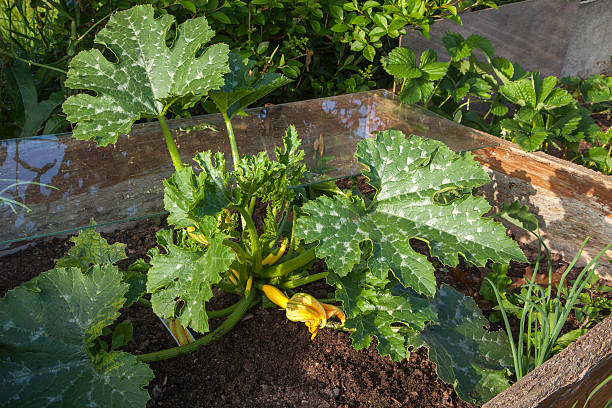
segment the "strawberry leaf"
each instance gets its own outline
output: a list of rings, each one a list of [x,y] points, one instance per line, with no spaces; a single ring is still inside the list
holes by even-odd
[[[416,57],[412,49],[401,47],[397,47],[389,53],[388,57],[382,59],[383,68],[397,79],[404,79],[403,89],[400,94],[400,98],[403,103],[409,104],[428,100],[433,92],[436,81],[444,77],[448,69],[449,64],[444,62],[437,62],[437,56],[434,51],[427,49],[421,54],[420,61],[417,67]]]
[[[418,68],[416,64],[416,55],[412,49],[404,47],[397,47],[391,51],[388,56],[382,59],[382,64],[385,71],[391,75],[398,79],[410,79],[422,77],[422,73]]]
[[[555,88],[557,81],[556,77],[550,76],[542,79],[539,73],[535,72],[529,77],[506,83],[505,85],[501,86],[499,90],[502,95],[511,102],[524,107],[526,106],[532,108],[537,111],[553,109],[571,104],[575,100],[565,89]]]
[[[106,26],[96,35],[95,42],[108,48],[119,61],[112,63],[97,49],[80,52],[70,63],[65,85],[70,88],[94,91],[95,96],[85,93],[74,95],[67,99],[62,107],[69,121],[77,124],[72,132],[75,138],[85,140],[93,139],[98,145],[104,146],[116,142],[119,134],[129,132],[133,123],[144,115],[161,115],[174,98],[189,95],[205,95],[211,90],[224,85],[223,74],[229,71],[227,64],[229,50],[226,44],[216,44],[204,47],[214,35],[205,18],[201,17],[186,21],[177,27],[177,35],[171,48],[165,46],[165,38],[175,20],[169,13],[155,19],[152,5],[142,5],[114,14]]]

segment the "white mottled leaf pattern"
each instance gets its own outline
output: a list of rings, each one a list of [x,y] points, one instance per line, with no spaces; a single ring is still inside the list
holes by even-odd
[[[114,265],[95,266],[88,274],[83,274],[79,268],[60,268],[51,270],[9,292],[0,301],[0,326],[2,330],[0,337],[0,399],[3,407],[23,408],[28,407],[144,407],[149,397],[147,391],[143,389],[154,376],[146,364],[139,363],[133,355],[123,352],[99,353],[93,362],[88,352],[88,348],[93,340],[101,335],[103,328],[111,324],[119,315],[128,285],[121,282],[123,275]]]
[[[129,132],[134,121],[144,115],[160,115],[170,99],[190,94],[206,95],[209,90],[221,87],[224,83],[223,74],[229,71],[227,64],[229,50],[226,44],[216,44],[204,47],[214,35],[205,18],[201,17],[186,21],[177,27],[177,36],[171,48],[165,45],[166,34],[174,22],[174,17],[167,14],[155,19],[152,5],[142,5],[114,14],[106,26],[96,35],[95,42],[106,46],[117,59],[116,63],[110,61],[97,49],[80,52],[70,63],[65,85],[70,88],[94,91],[96,96],[85,93],[74,95],[67,99],[62,107],[69,121],[77,124],[73,131],[74,138],[86,140],[92,139],[102,146],[115,143],[119,134]]]
[[[409,244],[409,239],[418,238],[428,243],[432,255],[438,257],[443,264],[454,266],[458,265],[458,254],[462,254],[468,262],[481,266],[490,258],[502,263],[512,259],[524,261],[525,257],[515,242],[506,236],[503,225],[482,217],[491,207],[483,198],[472,196],[469,190],[489,182],[488,176],[470,154],[460,155],[454,153],[441,142],[411,136],[407,139],[400,131],[390,130],[378,134],[376,139],[367,139],[359,143],[356,158],[369,169],[363,173],[378,192],[368,209],[361,198],[338,195],[333,198],[323,197],[306,203],[303,208],[307,216],[299,217],[296,235],[308,242],[319,241],[316,252],[339,277],[346,276],[360,259],[360,243],[369,239],[373,245],[373,254],[367,263],[374,275],[383,279],[390,269],[403,285],[429,296],[435,295],[435,280],[432,266],[424,255],[416,253]],[[443,205],[437,200],[441,195],[457,192],[457,198]]]

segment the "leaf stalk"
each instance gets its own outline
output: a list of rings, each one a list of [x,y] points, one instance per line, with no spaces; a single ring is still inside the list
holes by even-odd
[[[329,272],[321,272],[319,273],[300,278],[280,283],[279,286],[284,289],[292,289],[314,282],[318,280],[326,278]]]
[[[175,142],[172,136],[166,120],[164,116],[161,114],[156,116],[157,117],[163,133],[169,153],[176,171],[180,171],[184,168]]]
[[[233,164],[234,170],[236,170],[239,162],[239,155],[235,137],[233,130],[232,123],[231,125],[231,120],[227,114],[227,112],[222,112],[227,131],[231,149]]]
[[[315,249],[313,248],[287,261],[262,270],[257,276],[268,278],[279,277],[285,276],[291,272],[307,264],[315,259]]]

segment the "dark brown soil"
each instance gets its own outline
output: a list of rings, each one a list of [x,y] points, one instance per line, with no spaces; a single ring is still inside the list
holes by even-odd
[[[434,364],[428,361],[426,349],[420,349],[413,353],[408,361],[397,363],[379,356],[373,344],[368,350],[355,351],[346,332],[323,329],[312,342],[304,325],[287,321],[282,311],[255,306],[231,332],[220,340],[194,353],[170,360],[151,364],[155,377],[148,387],[151,398],[147,407],[428,407],[475,407],[458,398],[452,387],[438,379]],[[63,256],[71,245],[67,239],[54,238],[37,244],[23,251],[0,258],[0,294],[53,267],[53,259]],[[134,338],[125,350],[139,354],[175,346],[173,340],[150,309],[137,304],[124,311],[119,320],[130,320],[134,326]],[[109,241],[126,243],[129,260],[121,262],[122,269],[144,255],[154,244],[159,223],[145,221],[132,228],[104,235]],[[486,269],[459,268],[448,271],[437,271],[438,282],[451,283],[468,295],[476,295]],[[317,284],[307,290],[319,298],[327,298],[331,288],[323,284]],[[517,281],[523,278],[527,265],[514,264],[511,273]],[[213,307],[225,305],[232,299],[221,296]],[[556,256],[554,268],[560,268],[565,264]]]

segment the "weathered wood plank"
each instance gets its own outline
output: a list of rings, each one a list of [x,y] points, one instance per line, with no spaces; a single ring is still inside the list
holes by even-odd
[[[559,77],[571,75],[584,77],[597,73],[610,73],[612,69],[612,6],[610,0],[594,0],[582,2],[575,0],[529,0],[502,6],[498,9],[489,9],[461,14],[463,25],[447,20],[436,21],[430,28],[430,41],[414,30],[409,30],[400,38],[400,45],[409,47],[420,53],[427,48],[435,50],[441,59],[446,61],[450,58],[443,45],[442,38],[447,31],[457,32],[465,37],[474,34],[483,36],[491,41],[495,48],[495,55],[518,63],[529,71],[538,71],[546,75],[554,75]]]

